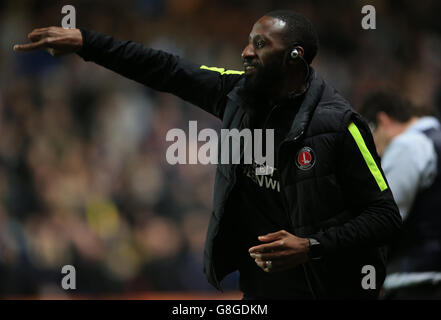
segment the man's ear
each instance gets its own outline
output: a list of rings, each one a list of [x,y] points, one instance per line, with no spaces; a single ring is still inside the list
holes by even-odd
[[[291,48],[288,53],[288,57],[291,64],[295,63],[297,61],[305,54],[305,50],[300,46],[296,46],[292,48]]]
[[[300,46],[296,46],[295,49],[297,49],[300,57],[304,57],[304,48]]]
[[[377,114],[377,127],[381,126],[385,126],[388,127],[391,123],[392,120],[385,112],[381,111]]]
[[[303,47],[297,45],[289,50],[288,55],[288,62],[289,64],[293,64],[297,62],[300,58],[304,56],[304,51]],[[295,51],[296,49],[297,53],[295,53]]]

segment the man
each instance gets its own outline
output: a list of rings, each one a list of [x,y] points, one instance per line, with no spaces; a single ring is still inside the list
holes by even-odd
[[[55,27],[34,30],[29,36],[32,43],[13,47],[18,51],[41,49],[51,50],[54,55],[76,52],[86,61],[92,61],[155,89],[172,93],[204,109],[222,120],[222,129],[262,128],[275,130],[275,165],[267,176],[256,176],[255,165],[218,164],[216,174],[212,216],[208,228],[204,255],[204,270],[210,283],[220,290],[220,281],[228,274],[236,270],[240,271],[240,286],[245,299],[274,298],[376,298],[385,276],[385,261],[381,248],[400,230],[401,221],[397,207],[383,175],[368,126],[339,93],[326,83],[310,65],[318,51],[318,38],[311,23],[301,15],[290,11],[275,11],[265,15],[254,24],[242,55],[245,72],[196,65],[173,55],[85,30],[65,30]],[[365,265],[373,266],[375,271],[367,285],[362,285],[363,276],[362,270]]]
[[[392,250],[392,260],[388,268],[389,273],[384,286],[388,297],[402,299],[408,298],[415,299],[441,298],[441,201],[439,197],[441,190],[441,127],[439,121],[433,116],[420,116],[420,110],[393,93],[377,92],[368,96],[362,105],[360,112],[371,124],[375,141],[379,152],[382,156],[382,165],[404,222],[404,228],[403,236],[395,241]]]

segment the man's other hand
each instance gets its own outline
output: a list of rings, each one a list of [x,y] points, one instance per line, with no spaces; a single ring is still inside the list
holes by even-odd
[[[271,272],[282,271],[296,266],[307,261],[308,260],[309,242],[307,238],[300,238],[295,236],[284,230],[257,237],[260,241],[266,243],[252,247],[248,250],[251,258],[255,259],[256,264],[266,272]]]
[[[18,44],[13,47],[14,51],[23,51],[23,52],[43,49],[50,53],[53,56],[58,56],[76,52],[82,47],[83,43],[82,35],[79,29],[65,29],[61,27],[47,27],[49,28],[34,29],[28,36],[32,43],[24,44]]]

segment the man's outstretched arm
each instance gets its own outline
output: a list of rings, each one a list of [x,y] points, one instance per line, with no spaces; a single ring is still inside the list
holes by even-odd
[[[243,72],[206,67],[188,62],[175,55],[159,50],[152,49],[130,41],[122,41],[98,33],[93,31],[76,29],[64,29],[57,26],[33,30],[28,36],[32,43],[14,46],[15,51],[29,51],[43,49],[56,56],[77,52],[86,61],[91,61],[159,91],[170,92],[198,106],[220,118],[222,117],[224,109],[224,100],[227,94],[234,86]]]

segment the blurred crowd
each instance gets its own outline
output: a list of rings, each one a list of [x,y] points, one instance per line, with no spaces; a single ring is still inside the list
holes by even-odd
[[[209,128],[221,129],[217,119],[191,105],[168,94],[158,93],[75,56],[54,58],[45,52],[18,54],[12,51],[12,44],[27,42],[26,36],[33,28],[61,24],[61,7],[67,3],[76,6],[77,27],[90,29],[178,54],[201,64],[242,70],[240,56],[254,21],[266,12],[278,8],[289,8],[304,14],[316,25],[321,42],[319,54],[313,66],[357,108],[366,94],[375,89],[393,87],[420,107],[441,107],[441,40],[440,1],[290,1],[278,0],[253,2],[249,1],[155,0],[99,1],[72,0],[68,1],[0,0],[0,297],[61,293],[61,267],[72,264],[76,269],[77,292],[81,294],[121,293],[147,291],[213,290],[206,281],[202,269],[203,244],[210,214],[215,165],[169,165],[166,161],[166,132],[174,127],[188,131],[188,120],[198,120],[198,130]],[[365,4],[375,5],[377,18],[377,30],[362,30],[361,25],[361,7]],[[225,279],[223,288],[237,290],[237,274]]]

